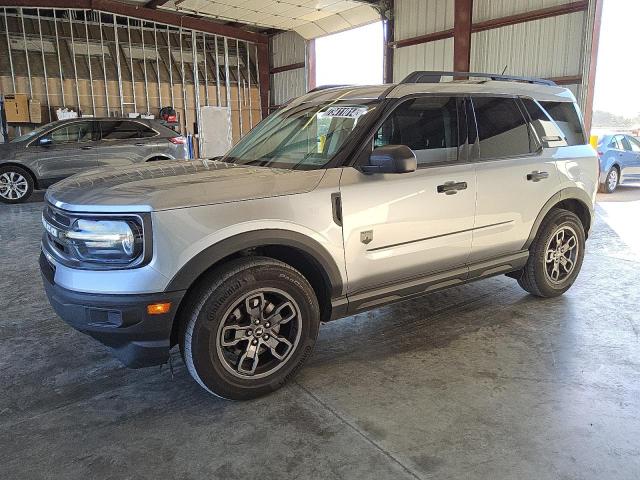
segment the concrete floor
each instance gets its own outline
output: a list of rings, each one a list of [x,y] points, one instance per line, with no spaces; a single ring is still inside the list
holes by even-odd
[[[0,207],[0,479],[253,478],[382,479],[640,479],[640,241],[627,233],[627,245],[610,226],[639,222],[640,188],[623,186],[618,193],[603,199],[581,275],[572,289],[560,299],[539,300],[525,294],[512,279],[499,277],[341,320],[323,327],[314,354],[292,384],[275,394],[252,402],[234,403],[210,397],[192,381],[176,352],[173,378],[169,369],[126,370],[101,345],[69,328],[52,312],[41,287],[37,263],[41,228],[39,203]]]

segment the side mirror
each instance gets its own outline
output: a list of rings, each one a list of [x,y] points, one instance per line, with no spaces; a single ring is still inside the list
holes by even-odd
[[[50,146],[52,143],[52,139],[49,137],[44,136],[40,138],[39,139],[37,143],[40,146]]]
[[[407,173],[414,172],[417,168],[417,161],[414,152],[408,147],[404,145],[388,145],[386,146],[377,148],[372,151],[369,158],[369,164],[361,167],[361,170],[365,173]]]

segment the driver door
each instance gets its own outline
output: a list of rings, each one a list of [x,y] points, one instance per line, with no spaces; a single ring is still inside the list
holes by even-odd
[[[29,157],[29,163],[36,171],[38,176],[46,185],[97,166],[95,122],[79,120],[67,123],[48,132],[32,142],[21,154]]]
[[[389,144],[409,146],[416,155],[418,166],[415,172],[399,174],[366,174],[353,167],[344,168],[340,183],[346,268],[349,282],[348,293],[351,302],[352,295],[365,297],[385,289],[413,282],[419,284],[422,277],[454,270],[465,276],[467,262],[471,249],[475,210],[476,188],[475,165],[467,162],[467,139],[466,100],[462,98],[425,96],[404,101],[390,114],[376,133],[373,142],[375,148]],[[454,183],[458,188],[447,188]]]

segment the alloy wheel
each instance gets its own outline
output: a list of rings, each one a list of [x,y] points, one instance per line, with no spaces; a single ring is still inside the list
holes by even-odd
[[[616,189],[618,182],[618,173],[617,169],[613,168],[610,172],[607,179],[609,192],[610,191],[614,191]]]
[[[11,171],[0,174],[0,196],[8,200],[18,200],[25,196],[29,188],[27,179],[19,173]]]
[[[272,374],[284,365],[299,343],[302,327],[302,320],[299,307],[290,295],[281,290],[273,288],[265,288],[252,291],[233,304],[226,312],[219,326],[216,338],[216,349],[225,369],[234,376],[242,378],[261,378]]]
[[[579,251],[578,235],[573,228],[565,225],[556,230],[547,243],[545,250],[545,275],[550,282],[554,284],[560,284],[566,280],[574,271]]]

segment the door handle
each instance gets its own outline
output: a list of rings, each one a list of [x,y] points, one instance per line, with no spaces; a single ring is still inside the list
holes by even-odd
[[[94,147],[90,146],[83,146],[82,145],[81,150],[90,150]]]
[[[530,181],[537,182],[548,178],[549,176],[548,172],[547,172],[534,171],[526,175],[527,180]]]
[[[437,186],[437,193],[443,193],[447,195],[451,195],[456,194],[459,190],[463,190],[467,189],[467,182],[460,182],[448,181],[443,184]]]

